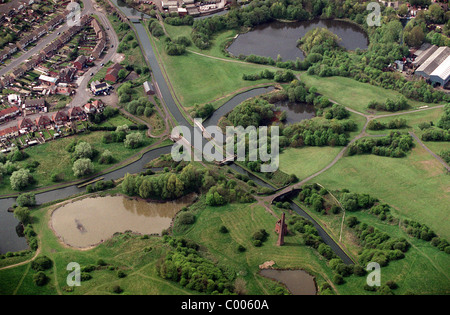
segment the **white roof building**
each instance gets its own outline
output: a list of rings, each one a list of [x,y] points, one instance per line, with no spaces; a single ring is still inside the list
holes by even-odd
[[[450,77],[450,47],[442,47],[432,46],[422,53],[416,60],[420,58],[420,66],[416,69],[415,74],[423,77],[433,82],[436,82],[443,86],[449,81]]]

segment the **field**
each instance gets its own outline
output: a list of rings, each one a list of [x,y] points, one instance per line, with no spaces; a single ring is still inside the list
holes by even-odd
[[[393,99],[402,95],[394,90],[389,90],[366,83],[362,83],[350,78],[342,77],[324,77],[312,76],[302,72],[301,79],[307,86],[311,87],[313,86],[317,88],[318,93],[322,94],[328,98],[362,113],[368,114],[370,111],[375,112],[375,110],[370,110],[366,107],[370,101],[375,101],[382,102],[389,98]],[[411,100],[408,101],[412,109],[416,109],[422,106],[434,106],[437,104],[430,104]],[[388,112],[376,111],[379,114],[383,114]]]
[[[332,190],[346,188],[353,192],[368,193],[393,206],[402,217],[412,219],[428,225],[438,234],[445,238],[450,239],[450,232],[447,224],[449,217],[448,209],[446,205],[450,204],[449,178],[446,174],[442,165],[421,147],[416,145],[406,157],[398,159],[371,155],[364,155],[348,156],[341,159],[330,169],[312,180],[321,184]]]
[[[239,89],[252,86],[256,84],[267,83],[271,81],[265,80],[261,80],[256,82],[243,80],[241,75],[259,72],[268,67],[244,63],[231,59],[224,60],[196,54],[192,52],[188,51],[184,55],[178,56],[168,56],[165,52],[164,43],[165,35],[158,39],[153,37],[153,40],[156,45],[160,59],[160,64],[163,64],[172,84],[175,88],[175,92],[182,105],[187,108],[199,104],[204,104],[229,94]],[[210,50],[214,54],[218,54],[219,46],[218,39]],[[182,34],[186,33],[186,27],[183,27],[181,33],[174,36],[175,38]],[[168,28],[166,29],[175,32],[176,28]],[[203,54],[209,54],[209,51],[204,51]]]
[[[304,147],[300,148],[287,148],[280,156],[280,170],[288,174],[294,174],[301,180],[319,171],[332,162],[332,161],[343,148],[341,147]]]

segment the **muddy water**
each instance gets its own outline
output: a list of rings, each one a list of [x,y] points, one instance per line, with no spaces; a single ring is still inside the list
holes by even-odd
[[[316,295],[317,291],[314,279],[314,277],[302,270],[284,270],[268,269],[264,269],[260,271],[260,275],[277,281],[285,285],[290,292],[294,295]]]
[[[55,210],[52,214],[51,222],[54,232],[64,243],[73,247],[84,248],[88,248],[112,237],[114,233],[130,230],[137,233],[146,234],[159,234],[165,229],[169,227],[172,219],[179,210],[188,205],[194,200],[195,195],[190,195],[176,200],[163,203],[149,202],[142,200],[136,200],[121,196],[114,196],[87,198],[67,204]]]

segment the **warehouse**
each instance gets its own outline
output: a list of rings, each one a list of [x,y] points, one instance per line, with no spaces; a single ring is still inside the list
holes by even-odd
[[[417,67],[415,74],[433,82],[440,84],[441,86],[445,86],[450,79],[450,47],[439,47],[432,45],[426,49],[420,50],[416,52],[417,56],[413,63],[413,65]]]

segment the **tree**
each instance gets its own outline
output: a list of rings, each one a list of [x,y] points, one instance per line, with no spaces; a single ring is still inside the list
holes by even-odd
[[[24,225],[30,223],[30,212],[28,208],[19,206],[14,209],[14,217],[19,221],[23,223]]]
[[[36,204],[35,194],[33,193],[25,193],[18,196],[16,202],[19,206],[24,207],[35,206]]]
[[[33,182],[33,178],[30,173],[31,172],[27,169],[20,169],[20,170],[13,172],[10,178],[11,188],[14,190],[21,190],[25,188]]]
[[[407,44],[412,47],[419,47],[423,42],[425,38],[425,35],[421,26],[417,25],[418,26],[414,26],[409,32],[405,27],[404,35],[404,39]]]
[[[127,71],[125,69],[121,69],[120,71],[119,69],[118,76],[119,81],[124,80],[127,75]]]
[[[86,158],[90,159],[93,155],[93,151],[91,146],[89,143],[85,142],[81,142],[76,145],[74,150],[74,154],[73,154],[75,159]]]
[[[81,158],[74,162],[72,169],[76,177],[80,177],[93,173],[94,169],[94,165],[93,164],[89,158]]]
[[[135,132],[137,133],[132,133],[126,136],[126,138],[124,142],[125,147],[129,148],[134,149],[142,145],[143,141],[143,137],[141,133]]]

